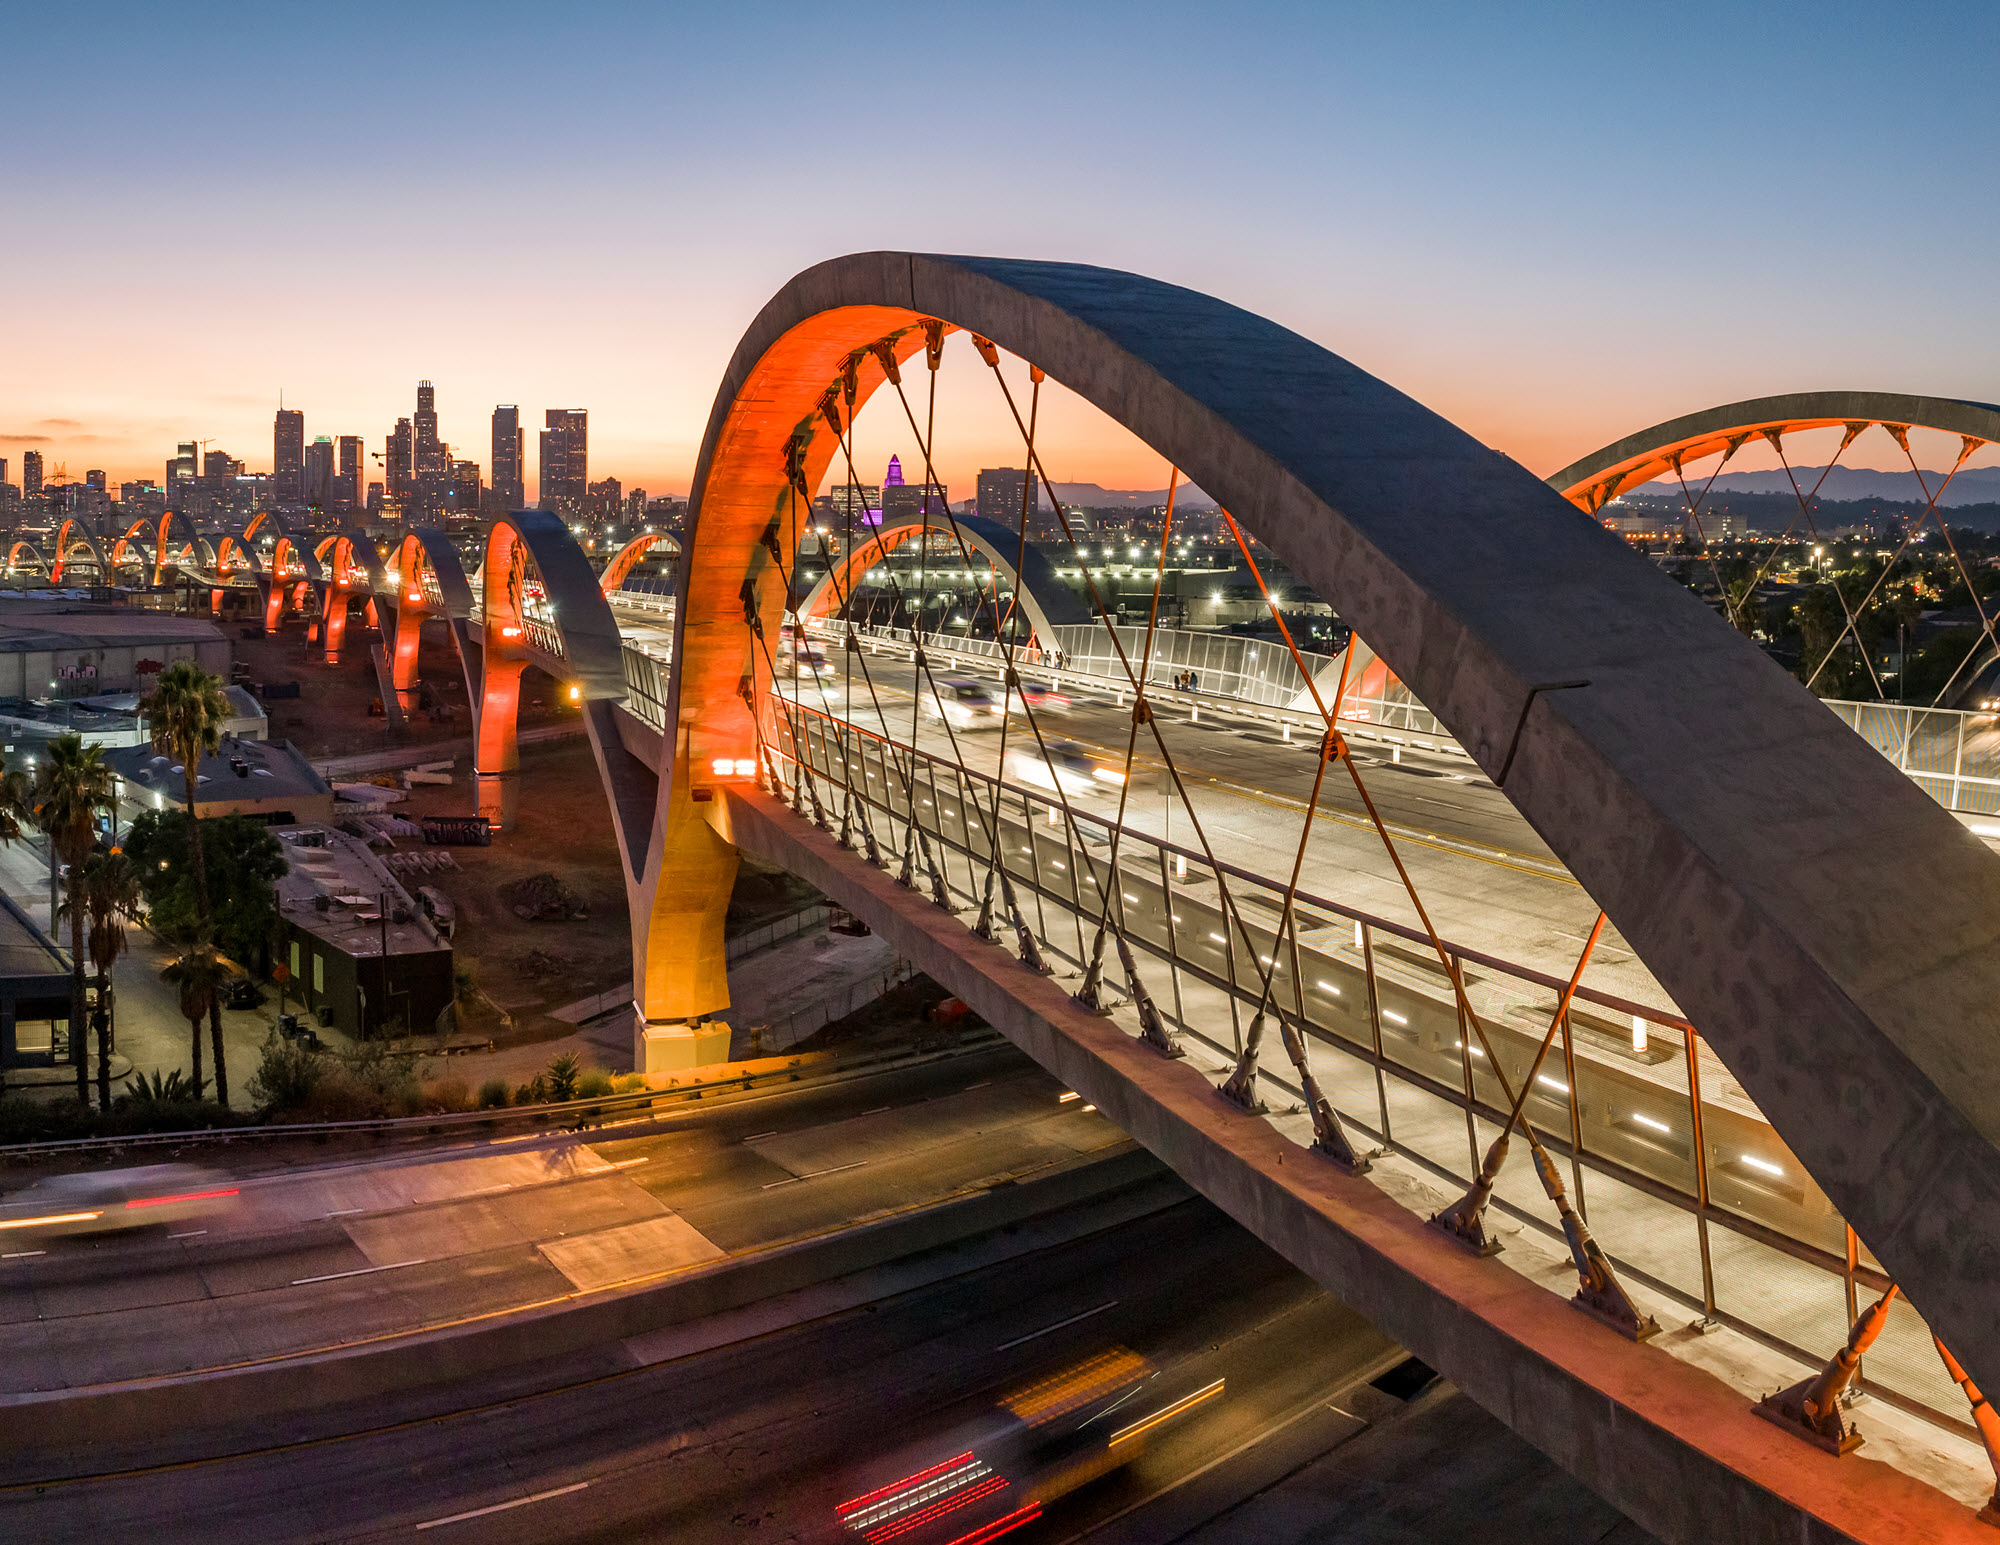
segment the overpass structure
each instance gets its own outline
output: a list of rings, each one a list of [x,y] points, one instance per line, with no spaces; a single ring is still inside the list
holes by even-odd
[[[694,1066],[726,1055],[723,916],[741,850],[782,864],[821,886],[1224,1208],[1647,1527],[1671,1539],[1977,1538],[1992,1472],[1966,1472],[1967,1437],[2000,1435],[1977,1386],[2000,1384],[2000,1313],[1991,1246],[2000,1222],[2000,1075],[1983,1049],[2000,984],[2000,860],[1755,647],[1591,518],[1616,486],[1714,434],[1785,433],[1826,416],[1663,429],[1612,448],[1554,489],[1365,372],[1259,316],[1142,277],[1074,266],[883,253],[828,262],[795,278],[753,323],[730,365],[702,445],[676,599],[617,598],[554,519],[525,513],[496,522],[472,577],[435,533],[413,533],[388,563],[327,551],[380,601],[400,687],[414,685],[422,620],[447,622],[476,704],[480,806],[503,821],[515,798],[510,726],[522,670],[534,662],[575,688],[605,780],[631,900],[639,1066]],[[1361,754],[1348,709],[1353,680],[1294,653],[1313,732],[1255,740],[1156,685],[1157,626],[1122,633],[1094,606],[1113,701],[1067,722],[1024,702],[976,727],[947,710],[936,640],[837,631],[839,683],[785,671],[781,644],[813,490],[853,462],[855,413],[873,394],[921,390],[952,330],[970,334],[1041,478],[1030,399],[1046,373],[1135,431],[1331,602],[1472,763],[1414,767]],[[1826,1373],[1757,1404],[1752,1374],[1720,1379],[1687,1320]],[[1478,841],[1430,827],[1383,767],[1449,784]],[[1899,1467],[1855,1456],[1843,1388],[1880,1401],[1870,1437]],[[1889,1418],[1905,1410],[1936,1424],[1941,1449],[1914,1461]],[[1882,398],[1867,422],[1952,428],[1957,419]],[[1002,681],[1049,661],[995,626]],[[827,614],[852,595],[852,567],[828,577]]]
[[[1129,275],[1057,265],[870,253],[802,273],[754,322],[730,367],[703,446],[670,638],[623,648],[622,682],[585,702],[633,896],[637,1036],[643,1066],[711,1059],[729,996],[719,931],[738,851],[753,851],[817,882],[1258,1233],[1647,1525],[1670,1538],[1974,1535],[1973,1513],[1898,1472],[1835,1455],[1853,1436],[1829,1383],[1765,1403],[1771,1422],[1657,1329],[1679,1310],[1812,1361],[1865,1344],[1870,1392],[1970,1432],[1991,1415],[1953,1382],[2000,1379],[1991,1271],[2000,1094],[1977,1027],[1995,988],[2000,861],[1747,641],[1554,490],[1319,346],[1221,302]],[[970,332],[1034,450],[1025,402],[1044,372],[1108,411],[1211,494],[1335,606],[1473,760],[1461,781],[1499,795],[1573,890],[1582,920],[1566,970],[1543,938],[1514,951],[1481,936],[1467,896],[1422,895],[1428,860],[1385,819],[1332,692],[1296,773],[1297,842],[1234,838],[1193,773],[1202,759],[1148,683],[1152,661],[1121,644],[1127,749],[1104,769],[1132,790],[1140,742],[1167,792],[1157,816],[1092,798],[1062,777],[1064,728],[1025,708],[980,734],[952,722],[925,642],[839,633],[839,686],[784,671],[779,643],[811,492],[850,460],[857,408],[937,366],[946,331]],[[1357,790],[1351,837],[1378,843],[1373,888],[1405,906],[1357,906],[1321,841],[1331,781]],[[1025,384],[1000,370],[1000,348],[1031,365]],[[1611,938],[1623,962],[1590,959]]]

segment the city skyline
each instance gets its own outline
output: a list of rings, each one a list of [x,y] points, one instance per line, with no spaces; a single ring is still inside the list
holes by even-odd
[[[1060,69],[1004,14],[949,18],[879,6],[852,32],[806,41],[760,12],[634,17],[585,7],[562,19],[508,6],[480,25],[449,5],[323,38],[298,20],[209,7],[175,16],[118,5],[37,19],[28,46],[143,83],[76,114],[61,70],[23,71],[0,116],[36,182],[145,236],[132,242],[16,244],[9,356],[37,368],[0,373],[0,454],[147,476],[177,441],[208,438],[255,456],[281,391],[318,432],[363,434],[372,451],[423,377],[437,383],[446,442],[485,462],[490,407],[590,405],[592,463],[651,489],[684,494],[716,390],[749,317],[795,272],[842,251],[908,247],[1101,263],[1216,292],[1315,338],[1543,474],[1618,436],[1697,407],[1823,380],[2000,401],[1988,274],[1997,216],[1953,172],[1998,147],[1978,72],[2000,25],[1991,11],[1949,5],[1914,21],[1848,5],[1793,28],[1742,28],[1730,8],[1685,9],[1668,28],[1647,15],[1559,9],[1540,27],[1455,10],[1252,7],[1226,19],[1197,12],[1063,14]],[[826,83],[866,76],[882,38],[921,19],[928,47],[1019,82],[1004,115],[918,104],[902,127],[823,144]],[[390,241],[246,243],[233,221],[189,222],[183,204],[190,165],[236,196],[289,184],[303,163],[324,167],[323,196],[363,202]],[[1157,460],[1057,424],[1047,458],[1053,478],[1158,487]],[[993,424],[941,418],[939,474],[952,485],[1020,457]],[[495,217],[539,182],[561,182],[577,222]],[[309,47],[348,88],[322,102],[295,91],[287,63]],[[560,104],[557,133],[511,111],[522,90]],[[428,87],[441,52],[464,88],[446,100]],[[412,143],[426,144],[433,176],[397,175]],[[840,160],[840,177],[799,176],[800,155]],[[745,71],[763,83],[755,116],[738,99]],[[1904,253],[1921,240],[1924,283],[1908,283]],[[242,135],[245,117],[277,126],[271,137]]]

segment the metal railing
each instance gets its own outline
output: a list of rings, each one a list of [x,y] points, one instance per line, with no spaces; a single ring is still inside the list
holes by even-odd
[[[1827,699],[1826,706],[1949,811],[1971,814],[2000,814],[2000,713],[1918,708],[1889,704]]]
[[[1046,955],[1080,971],[1115,885],[1115,919],[1140,957],[1165,970],[1168,990],[1150,989],[1156,1006],[1180,1034],[1233,1063],[1269,972],[1280,1007],[1306,1030],[1320,1083],[1346,1125],[1457,1189],[1470,1186],[1509,1106],[1467,1026],[1425,932],[1301,890],[1292,933],[1280,937],[1284,884],[1125,826],[1112,873],[1113,823],[1083,810],[1066,818],[1048,794],[1024,789],[782,698],[764,702],[764,745],[785,782],[808,769],[837,823],[847,791],[859,801],[889,867],[899,862],[911,821],[934,847],[954,910],[980,905],[997,844],[1026,921]],[[1886,1289],[1887,1279],[1809,1175],[1682,1015],[1581,986],[1523,1114],[1571,1172],[1574,1203],[1623,1275],[1814,1367],[1844,1341],[1862,1294]],[[1563,981],[1474,948],[1447,941],[1494,1052],[1518,1088],[1558,1005]],[[1967,1433],[1962,1397],[1943,1372],[1922,1319],[1900,1298],[1866,1363],[1865,1388],[1890,1402]],[[1503,1169],[1492,1203],[1522,1225],[1559,1241],[1562,1233],[1526,1162]],[[1276,1049],[1257,1075],[1273,1105],[1303,1098]],[[1123,980],[1114,951],[1106,955],[1107,986]]]

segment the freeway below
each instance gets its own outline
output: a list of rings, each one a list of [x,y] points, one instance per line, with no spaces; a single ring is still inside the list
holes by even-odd
[[[860,1075],[779,1080],[760,1090],[670,1107],[597,1130],[587,1141],[564,1135],[470,1142],[390,1159],[245,1174],[179,1167],[143,1177],[139,1203],[191,1196],[128,1214],[142,1226],[101,1234],[92,1174],[49,1177],[0,1199],[0,1400],[208,1370],[253,1368],[577,1299],[670,1272],[749,1260],[870,1218],[882,1219],[1019,1181],[1124,1147],[1125,1137],[998,1038],[979,1038],[968,1051],[909,1056]]]
[[[0,1533],[19,1543],[142,1535],[152,1541],[711,1541],[756,1539],[922,1545],[957,1539],[1149,1541],[1269,1539],[1273,1511],[1323,1538],[1366,1538],[1369,1523],[1430,1524],[1481,1537],[1608,1538],[1639,1545],[1646,1537],[1445,1388],[1403,1405],[1424,1381],[1393,1345],[1204,1203],[1188,1201],[991,1266],[757,1336],[519,1399],[480,1399],[438,1419],[175,1467],[0,1492]],[[1117,1459],[1064,1472],[1043,1459],[1004,1459],[1006,1431],[1059,1420],[1070,1391],[1108,1365],[1144,1370],[1108,1425],[1131,1437],[1089,1439]]]

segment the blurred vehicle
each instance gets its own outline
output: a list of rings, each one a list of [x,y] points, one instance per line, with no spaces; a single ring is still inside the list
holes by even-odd
[[[1006,775],[1009,779],[1072,796],[1116,791],[1125,781],[1122,773],[1104,763],[1076,742],[1061,740],[1048,743],[1046,760],[1038,746],[1010,748],[1007,759]]]
[[[1007,710],[984,684],[968,678],[938,680],[935,693],[923,695],[921,699],[925,716],[933,720],[942,720],[955,730],[996,729],[1004,722]]]
[[[19,1240],[104,1232],[184,1221],[230,1204],[239,1194],[236,1180],[224,1173],[191,1165],[170,1163],[107,1171],[50,1176],[0,1201],[0,1239]]]
[[[1009,1394],[993,1411],[916,1451],[872,1468],[857,1495],[837,1507],[836,1516],[846,1538],[858,1537],[871,1545],[984,1545],[1034,1521],[1058,1498],[1139,1458],[1151,1433],[1224,1393],[1221,1379],[1197,1388],[1180,1388],[1135,1353],[1121,1347],[1103,1352]],[[883,1483],[875,1475],[900,1473],[906,1464],[911,1470]]]
[[[258,1008],[265,1000],[265,996],[256,982],[247,976],[230,978],[222,990],[223,1007],[235,1010],[246,1010]]]
[[[1070,695],[1058,689],[1037,683],[1022,681],[1009,692],[1009,707],[1019,712],[1024,705],[1038,713],[1066,714],[1073,705]]]

